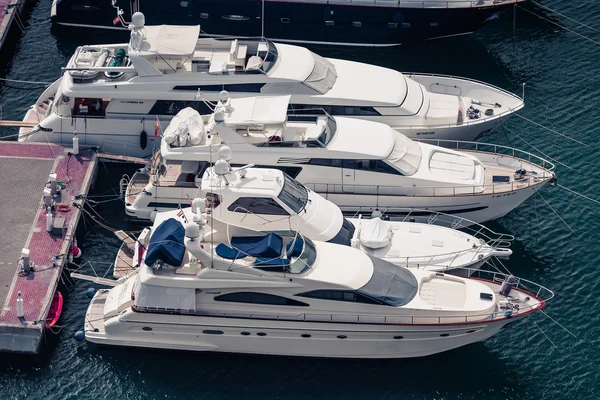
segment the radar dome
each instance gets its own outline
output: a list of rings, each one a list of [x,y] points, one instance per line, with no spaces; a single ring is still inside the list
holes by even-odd
[[[144,27],[145,23],[145,17],[143,13],[139,12],[135,12],[132,16],[132,22],[131,22],[134,27],[138,29]]]
[[[229,164],[225,159],[220,159],[215,162],[214,169],[216,174],[219,175],[224,175],[228,173],[229,171]]]
[[[230,161],[232,158],[232,152],[229,146],[223,146],[218,150],[219,158],[221,159],[225,159],[223,160]]]
[[[200,235],[200,228],[197,224],[189,223],[185,225],[185,234],[187,238],[193,239],[198,238]]]
[[[219,94],[218,96],[218,100],[224,103],[230,98],[229,94],[226,90],[222,90]]]

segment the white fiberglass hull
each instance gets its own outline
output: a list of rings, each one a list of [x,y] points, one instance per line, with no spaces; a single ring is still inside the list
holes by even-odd
[[[93,343],[104,345],[156,348],[178,350],[294,356],[346,358],[403,358],[427,356],[484,340],[499,332],[505,326],[521,317],[502,319],[495,322],[485,323],[449,325],[386,325],[264,320],[143,313],[127,310],[123,314],[104,321],[104,326],[99,328],[98,322],[86,323],[86,339]],[[102,301],[97,297],[92,301],[85,321],[94,321],[93,309],[95,301]]]

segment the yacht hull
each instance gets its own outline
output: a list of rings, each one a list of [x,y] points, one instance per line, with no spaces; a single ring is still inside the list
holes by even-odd
[[[293,356],[345,358],[406,358],[426,356],[446,351],[484,340],[498,333],[504,326],[522,317],[503,319],[493,322],[449,325],[382,325],[318,322],[263,320],[143,313],[127,310],[119,316],[104,321],[104,326],[99,327],[97,322],[86,322],[86,339],[90,342],[101,345],[154,348],[177,350]],[[85,321],[94,321],[94,302],[103,300],[101,294],[92,301]]]
[[[382,6],[375,2],[361,2],[357,5],[345,3],[341,5],[298,1],[267,1],[264,5],[264,31],[262,24],[262,5],[261,1],[219,0],[204,0],[145,2],[140,6],[130,2],[118,0],[117,5],[124,9],[124,19],[130,21],[133,7],[144,13],[147,23],[151,25],[200,25],[208,35],[262,36],[289,42],[369,46],[389,46],[418,41],[472,33],[513,5],[515,1],[506,1],[501,4],[495,4],[491,1],[479,2],[466,1],[450,7],[428,6],[423,2],[415,2],[410,6]],[[51,15],[53,22],[61,25],[92,28],[125,29],[119,24],[112,24],[117,12],[108,0],[54,0]]]

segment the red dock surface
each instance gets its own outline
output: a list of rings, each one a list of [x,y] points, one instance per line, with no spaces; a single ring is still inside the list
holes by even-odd
[[[0,188],[0,234],[0,301],[3,305],[0,315],[0,350],[29,353],[37,352],[43,333],[44,322],[60,277],[61,272],[71,246],[80,215],[80,210],[72,205],[76,195],[87,194],[96,168],[96,154],[90,150],[83,150],[77,155],[68,155],[68,149],[55,145],[32,143],[0,142]],[[64,234],[54,235],[46,231],[46,213],[43,207],[43,191],[52,172],[57,173],[57,180],[66,184],[60,196],[55,199],[57,205],[69,205],[71,210],[53,213],[53,218],[65,218]],[[29,248],[33,270],[27,274],[21,272],[18,262],[22,248]],[[17,318],[16,300],[19,290],[24,298],[24,318]]]

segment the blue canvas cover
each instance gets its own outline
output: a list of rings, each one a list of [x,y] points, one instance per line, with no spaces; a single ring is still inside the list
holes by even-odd
[[[283,241],[281,237],[272,232],[267,235],[260,237],[231,237],[231,247],[242,252],[243,253],[255,257],[273,258],[280,257],[283,245]]]
[[[185,230],[181,222],[173,218],[164,221],[157,227],[152,236],[149,243],[145,260],[146,265],[151,267],[158,261],[174,267],[178,267],[182,264],[185,253],[185,246],[184,242],[185,234]]]

